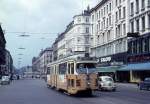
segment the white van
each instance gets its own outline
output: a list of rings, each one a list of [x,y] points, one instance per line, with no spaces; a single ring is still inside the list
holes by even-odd
[[[100,90],[107,90],[112,91],[116,91],[116,84],[114,82],[113,78],[112,78],[108,76],[100,76],[98,79],[98,85]]]

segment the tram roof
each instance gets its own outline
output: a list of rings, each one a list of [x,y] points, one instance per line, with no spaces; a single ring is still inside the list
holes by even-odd
[[[48,66],[53,64],[62,63],[68,61],[76,61],[78,63],[82,63],[80,62],[87,63],[97,63],[97,59],[94,57],[85,57],[85,55],[83,54],[77,54],[79,55],[74,55],[66,57],[62,59],[49,63]]]

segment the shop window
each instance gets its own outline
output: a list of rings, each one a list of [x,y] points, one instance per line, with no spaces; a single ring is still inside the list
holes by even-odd
[[[146,37],[146,39],[144,39],[144,50],[145,48],[144,52],[148,52],[149,50],[149,41]]]
[[[142,53],[143,49],[142,44],[142,39],[140,39],[139,42],[139,53]]]

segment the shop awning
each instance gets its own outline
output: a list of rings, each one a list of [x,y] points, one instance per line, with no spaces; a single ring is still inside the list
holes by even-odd
[[[107,67],[98,67],[96,68],[96,72],[116,72],[116,70],[117,70],[121,67],[119,66],[109,66]]]
[[[150,63],[140,63],[136,64],[129,64],[124,66],[117,71],[126,71],[133,70],[137,71],[144,70],[150,70]]]

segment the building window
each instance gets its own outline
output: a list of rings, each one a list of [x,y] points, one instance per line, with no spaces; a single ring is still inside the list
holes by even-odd
[[[145,0],[140,0],[142,1],[141,6],[142,4],[141,9],[144,10],[145,8]]]
[[[118,0],[116,0],[116,7],[118,4]]]
[[[109,10],[109,6],[107,4],[107,14]]]
[[[94,15],[92,15],[92,21],[94,21]]]
[[[118,36],[120,37],[122,35],[121,32],[121,25],[118,25]]]
[[[85,52],[89,53],[89,47],[85,47]]]
[[[123,51],[126,51],[126,41],[123,41]]]
[[[116,26],[116,39],[118,36],[118,30]]]
[[[109,16],[109,25],[111,25],[111,16]]]
[[[131,32],[134,33],[134,21],[132,21],[131,24]]]
[[[85,37],[85,44],[89,44],[89,37]]]
[[[150,8],[150,0],[148,0],[148,8]]]
[[[106,42],[105,41],[104,38],[104,32],[102,35],[102,43]]]
[[[99,20],[100,18],[100,10],[99,12]]]
[[[118,12],[116,12],[116,23],[118,20]]]
[[[99,24],[99,30],[102,28],[100,26],[101,26],[99,21],[98,25]]]
[[[105,30],[105,19],[103,19],[104,26],[103,24]]]
[[[123,7],[123,18],[125,18],[126,14],[126,9],[127,8]]]
[[[140,12],[139,11],[139,0],[136,0],[136,13]]]
[[[108,26],[108,17],[107,19],[107,28]]]
[[[103,17],[103,9],[101,9],[101,17]]]
[[[86,18],[86,22],[89,22],[89,18],[87,16]]]
[[[150,13],[148,16],[148,27],[150,30]]]
[[[110,29],[107,33],[107,41],[108,41],[112,40],[110,38]]]
[[[109,11],[111,11],[111,3],[109,3]]]
[[[106,7],[104,7],[104,16],[106,13]]]
[[[136,20],[136,31],[139,32],[139,20],[140,19]]]
[[[77,41],[80,42],[80,37],[79,38],[78,36]]]
[[[142,19],[142,31],[145,31],[145,16],[143,16]]]
[[[121,19],[121,9],[119,9],[119,19]]]
[[[131,6],[131,8],[130,13],[131,11],[131,16],[135,15],[134,14],[134,3],[132,1]]]
[[[126,35],[126,24],[123,24],[123,34]]]
[[[89,33],[89,27],[86,27],[86,31],[84,32]]]
[[[96,17],[97,21],[99,16],[98,15],[98,11],[96,14]]]
[[[121,0],[119,0],[119,4],[121,4]]]

